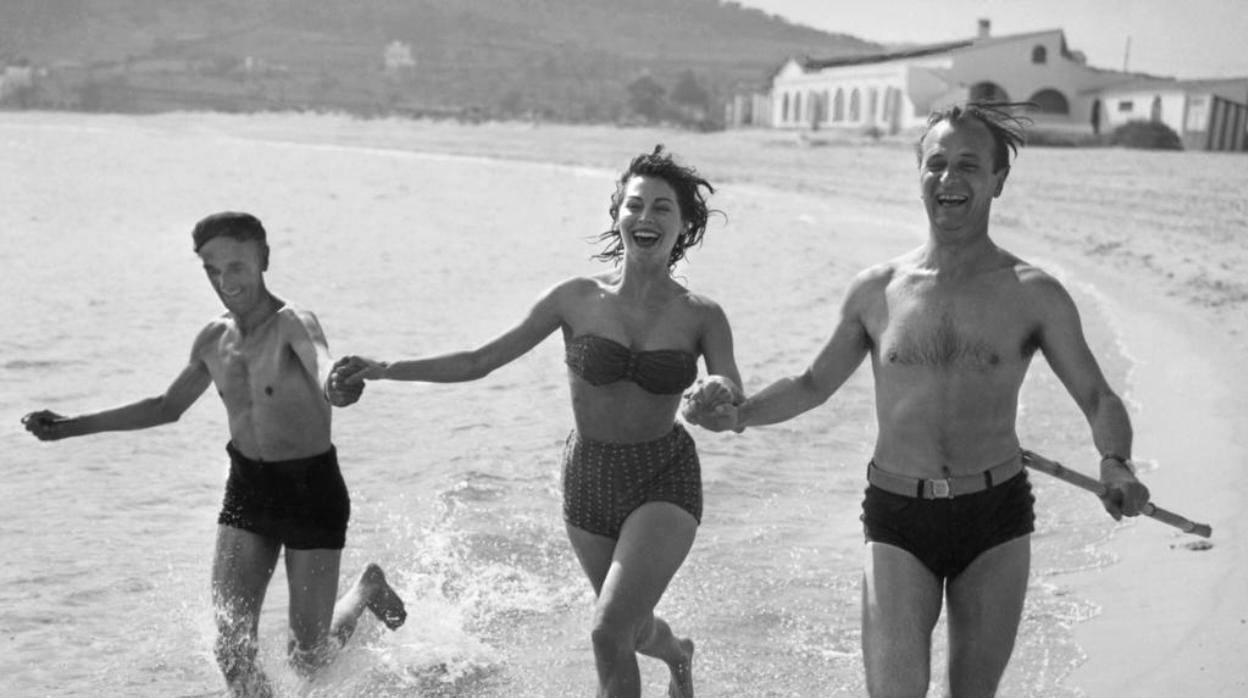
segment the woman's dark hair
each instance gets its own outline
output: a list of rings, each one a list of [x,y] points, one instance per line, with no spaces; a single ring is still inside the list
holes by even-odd
[[[679,235],[669,258],[669,269],[685,256],[687,250],[701,243],[711,211],[707,206],[706,197],[715,192],[713,186],[698,174],[694,168],[677,164],[671,155],[664,152],[664,145],[657,145],[652,153],[639,155],[633,159],[617,181],[616,189],[611,198],[609,212],[613,227],[598,236],[598,241],[606,243],[605,249],[594,257],[599,260],[620,262],[624,254],[624,247],[620,231],[616,225],[628,182],[634,177],[641,176],[658,178],[667,183],[675,192],[680,213],[686,229]]]
[[[956,125],[975,118],[986,126],[994,141],[993,171],[997,172],[1004,168],[1009,168],[1011,154],[1017,155],[1017,149],[1025,143],[1025,128],[1033,123],[1029,117],[1015,115],[1014,110],[1036,107],[1033,102],[970,102],[963,105],[952,105],[931,113],[916,145],[916,151],[921,165],[923,141],[932,128],[945,120]]]

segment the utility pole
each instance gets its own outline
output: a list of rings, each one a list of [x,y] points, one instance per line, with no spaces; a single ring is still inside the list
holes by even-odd
[[[1123,64],[1123,72],[1129,72],[1129,67],[1128,69],[1129,62],[1131,39],[1130,35],[1127,35],[1125,42]]]

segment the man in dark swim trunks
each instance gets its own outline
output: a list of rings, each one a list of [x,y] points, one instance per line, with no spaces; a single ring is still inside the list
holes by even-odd
[[[1029,570],[1032,501],[1015,428],[1019,390],[1034,353],[1039,349],[1086,416],[1099,452],[1101,480],[1110,488],[1103,502],[1113,518],[1138,515],[1149,494],[1130,466],[1132,433],[1126,409],[1105,379],[1084,338],[1077,310],[1062,285],[1038,268],[997,247],[987,234],[991,202],[1003,192],[1011,154],[1021,142],[1021,124],[1004,108],[971,104],[934,113],[918,145],[921,193],[929,221],[928,241],[917,250],[859,273],[850,286],[831,337],[805,373],[778,381],[739,405],[703,392],[692,396],[691,419],[714,430],[771,424],[790,419],[825,402],[869,355],[875,379],[878,437],[869,471],[863,518],[867,539],[863,596],[863,650],[868,691],[872,696],[923,696],[930,681],[930,638],[945,601],[948,605],[949,648],[948,687],[959,698],[994,695],[1011,653],[1021,615]]]
[[[283,546],[290,592],[291,661],[305,676],[325,664],[349,637],[366,608],[393,630],[405,621],[404,606],[377,565],[371,563],[342,598],[335,601],[350,504],[330,436],[331,404],[344,407],[358,400],[363,385],[328,387],[326,381],[332,363],[324,336],[314,314],[285,303],[267,291],[262,273],[268,268],[269,249],[261,222],[249,214],[227,212],[207,217],[196,225],[192,238],[208,278],[227,311],[211,322],[196,337],[188,364],[164,394],[108,410],[68,418],[45,409],[25,416],[26,428],[43,441],[110,431],[142,429],[176,421],[209,386],[214,383],[227,411],[231,439],[227,446],[231,466],[219,523],[211,583],[218,627],[216,657],[232,693],[243,696],[270,696],[273,690],[256,662],[258,621],[265,592]]]

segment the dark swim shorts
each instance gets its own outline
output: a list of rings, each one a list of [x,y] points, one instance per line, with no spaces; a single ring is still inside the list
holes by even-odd
[[[564,520],[571,525],[598,535],[617,538],[624,520],[642,504],[658,501],[673,503],[689,513],[700,523],[702,510],[702,492],[700,466],[693,438],[678,423],[670,433],[656,440],[637,443],[611,443],[583,439],[575,430],[568,436],[563,453]]]
[[[350,513],[349,495],[340,471],[334,448],[314,457],[281,461],[254,461],[242,455],[229,443],[226,448],[231,460],[222,508],[218,518],[219,524],[252,532],[280,542],[289,549],[342,549],[345,545],[345,536]]]
[[[896,546],[910,553],[939,578],[948,579],[955,577],[982,553],[996,546],[1034,531],[1034,501],[1026,471],[988,489],[951,498],[925,499],[895,494],[870,484],[866,489],[862,517],[866,540]]]

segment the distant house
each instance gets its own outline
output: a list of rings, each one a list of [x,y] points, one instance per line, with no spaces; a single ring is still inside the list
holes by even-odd
[[[395,40],[386,46],[383,56],[383,67],[386,74],[392,76],[398,76],[415,68],[416,64],[412,54],[411,45]]]
[[[1211,120],[1224,112],[1243,115],[1248,96],[1244,89],[1236,96],[1224,90],[1206,91],[1206,85],[1088,66],[1082,53],[1069,49],[1061,28],[994,38],[989,20],[980,20],[977,35],[970,39],[911,47],[882,53],[828,59],[790,58],[773,73],[763,109],[754,100],[758,97],[740,96],[728,109],[729,125],[755,125],[783,129],[832,129],[895,134],[920,127],[934,107],[977,99],[1034,102],[1037,108],[1029,114],[1038,127],[1076,132],[1098,132],[1121,123],[1110,107],[1104,103],[1108,97],[1135,100],[1135,92],[1113,92],[1130,85],[1167,86],[1162,114],[1178,110],[1165,108],[1165,100],[1185,104],[1174,123],[1186,127],[1189,119],[1199,115],[1192,101],[1207,100]],[[1210,141],[1184,137],[1189,147],[1212,148],[1240,142],[1245,126],[1227,126],[1240,137]],[[1211,126],[1205,123],[1200,132],[1206,134]],[[1137,118],[1150,118],[1147,110]]]
[[[20,59],[13,64],[4,66],[0,72],[0,103],[13,101],[25,106],[25,102],[34,86],[34,68],[24,59]]]
[[[1100,127],[1107,131],[1135,119],[1164,123],[1180,135],[1186,149],[1194,150],[1237,151],[1248,150],[1248,78],[1235,80],[1172,80],[1155,78],[1136,80],[1101,89],[1096,96],[1102,106],[1099,111]]]

